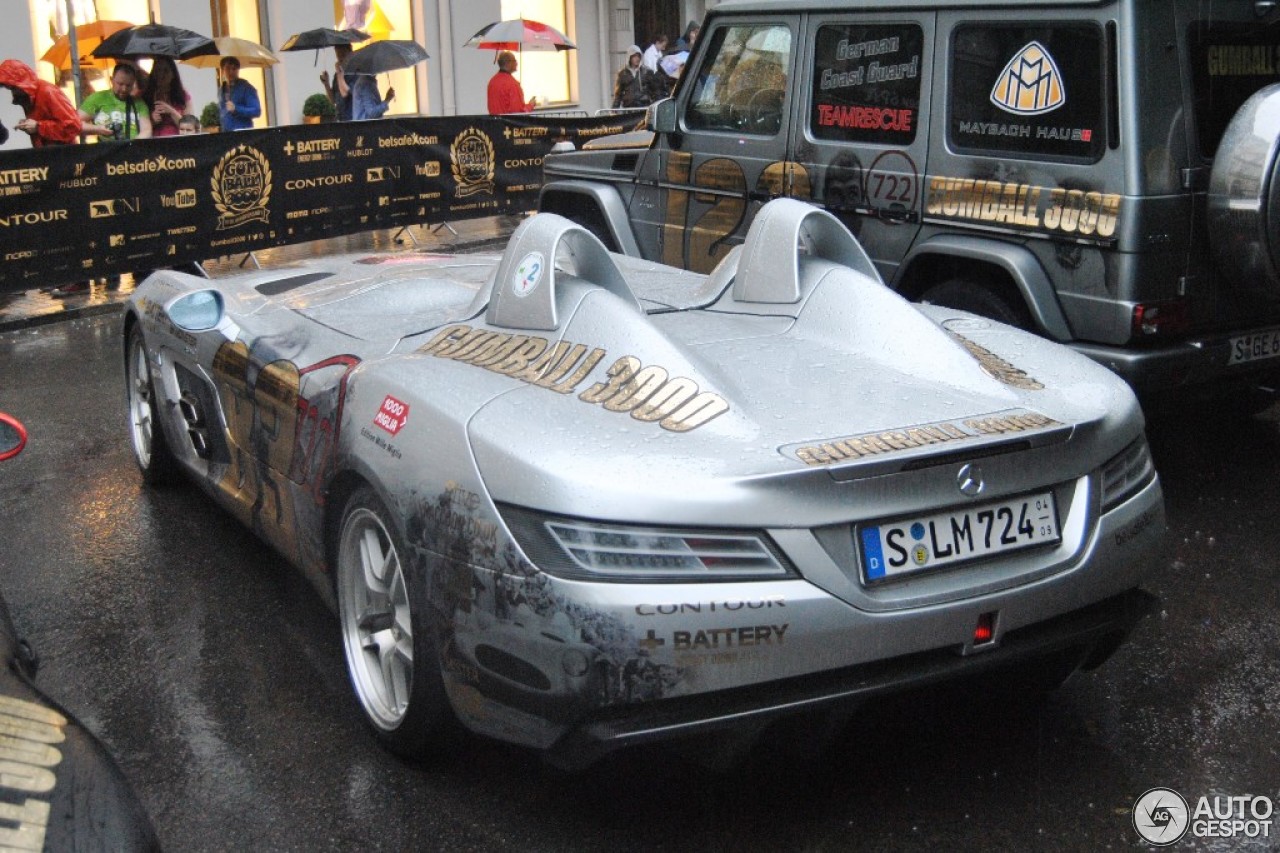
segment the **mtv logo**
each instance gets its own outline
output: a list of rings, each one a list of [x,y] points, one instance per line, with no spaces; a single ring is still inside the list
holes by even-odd
[[[386,196],[380,196],[378,203],[380,207],[389,206],[390,202],[390,197]]]
[[[114,234],[109,236],[109,247],[121,247],[125,245],[126,239],[124,234]]]
[[[379,166],[377,167],[371,167],[366,170],[366,181],[371,183],[374,182],[380,182],[386,179],[384,171],[384,167]]]

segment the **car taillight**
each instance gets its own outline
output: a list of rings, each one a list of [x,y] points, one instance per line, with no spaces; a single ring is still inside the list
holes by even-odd
[[[1132,316],[1132,335],[1146,337],[1157,335],[1166,336],[1187,332],[1190,327],[1187,304],[1179,299],[1161,302],[1143,303],[1134,306]]]

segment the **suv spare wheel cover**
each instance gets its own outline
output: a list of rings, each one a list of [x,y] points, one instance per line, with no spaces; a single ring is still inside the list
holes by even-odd
[[[1280,148],[1280,84],[1273,84],[1258,91],[1247,100],[1231,120],[1223,136],[1212,167],[1209,190],[1209,222],[1214,254],[1226,281],[1233,286],[1251,290],[1263,290],[1280,298],[1280,177],[1277,173]]]

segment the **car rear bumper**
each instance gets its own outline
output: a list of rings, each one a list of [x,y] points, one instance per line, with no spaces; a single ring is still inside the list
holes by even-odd
[[[1238,383],[1244,385],[1280,376],[1280,357],[1267,358],[1230,365],[1233,339],[1249,334],[1243,331],[1241,335],[1195,339],[1152,349],[1132,349],[1074,341],[1069,346],[1116,373],[1141,395],[1189,387]]]
[[[849,710],[873,698],[915,688],[966,678],[1018,663],[1063,653],[1073,657],[1078,668],[1092,669],[1106,660],[1142,618],[1158,606],[1159,599],[1137,588],[1103,601],[1006,634],[998,647],[984,653],[964,655],[960,647],[943,648],[754,686],[603,710],[579,722],[544,753],[550,763],[570,770],[585,767],[612,751],[649,742],[719,731],[756,729],[785,716],[824,711]]]

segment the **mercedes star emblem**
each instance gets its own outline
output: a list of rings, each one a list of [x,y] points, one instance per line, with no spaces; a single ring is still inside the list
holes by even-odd
[[[985,487],[985,483],[980,469],[976,464],[967,463],[960,468],[957,477],[957,484],[961,493],[970,497],[975,497],[982,493]]]

